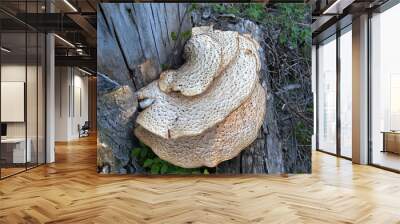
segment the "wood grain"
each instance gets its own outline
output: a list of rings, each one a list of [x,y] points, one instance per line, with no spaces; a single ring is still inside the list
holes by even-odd
[[[282,176],[244,176],[192,177],[141,177],[125,175],[101,175],[96,173],[96,138],[90,137],[74,142],[57,144],[56,155],[56,163],[40,167],[7,179],[0,181],[0,223],[180,223],[400,223],[400,175],[368,166],[354,165],[351,162],[318,152],[313,153],[313,174]]]
[[[97,17],[98,21],[97,30],[97,43],[98,47],[97,56],[97,71],[116,83],[119,87],[128,86],[132,93],[156,79],[164,65],[172,66],[181,64],[182,49],[186,39],[180,38],[173,40],[172,34],[186,31],[191,29],[189,13],[184,13],[187,9],[188,3],[126,3],[122,4],[110,3],[103,3],[98,5]],[[106,173],[141,173],[142,168],[136,163],[136,159],[130,155],[130,150],[138,145],[138,141],[133,135],[133,124],[138,113],[130,113],[126,111],[133,109],[123,105],[134,104],[138,103],[135,95],[120,97],[118,101],[114,101],[113,93],[104,90],[104,79],[98,79],[98,93],[104,93],[111,97],[106,99],[104,94],[98,94],[97,122],[99,141],[103,147],[99,153],[102,157],[99,164],[99,172]],[[113,116],[117,119],[109,119]]]

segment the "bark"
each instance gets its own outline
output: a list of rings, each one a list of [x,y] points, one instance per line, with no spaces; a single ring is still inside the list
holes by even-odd
[[[109,85],[98,83],[98,89],[109,87],[107,98],[98,106],[99,115],[104,118],[98,128],[99,138],[99,152],[105,156],[99,157],[99,172],[130,173],[140,173],[141,169],[130,155],[129,151],[138,143],[133,134],[134,122],[137,113],[127,116],[130,112],[127,108],[120,105],[131,105],[126,101],[131,101],[137,106],[137,101],[132,93],[156,79],[161,71],[161,65],[166,64],[174,68],[182,64],[181,53],[185,40],[174,41],[171,36],[172,32],[178,33],[189,30],[192,26],[209,25],[214,24],[215,29],[228,30],[233,30],[243,33],[249,33],[261,44],[262,48],[259,53],[262,61],[262,67],[260,77],[263,86],[266,90],[267,110],[264,122],[257,139],[246,149],[234,159],[221,163],[216,169],[216,173],[272,173],[295,172],[306,172],[310,170],[310,150],[306,148],[298,150],[295,138],[290,138],[290,143],[281,136],[282,128],[278,122],[280,114],[278,113],[277,104],[278,99],[272,91],[271,85],[274,81],[268,71],[264,49],[267,49],[262,30],[253,22],[232,16],[219,16],[213,15],[209,8],[195,11],[189,14],[185,14],[188,4],[159,4],[145,3],[137,4],[133,3],[119,4],[104,3],[99,5],[98,16],[98,71],[104,74],[109,79],[102,79]],[[107,116],[119,118],[111,122],[106,120]],[[129,94],[123,98],[120,94],[123,90]],[[103,145],[111,145],[111,147],[100,147]]]
[[[262,48],[259,50],[259,54],[261,62],[260,80],[263,86],[266,90],[266,103],[267,109],[263,124],[257,139],[249,146],[245,149],[234,159],[221,163],[217,168],[217,173],[228,173],[233,174],[246,173],[250,174],[271,173],[282,173],[285,171],[284,166],[284,162],[282,148],[282,141],[279,135],[279,129],[276,120],[277,120],[275,108],[275,98],[271,93],[270,76],[266,67],[266,60],[263,46],[263,36],[259,27],[254,23],[248,20],[244,20],[239,18],[232,18],[230,17],[225,19],[223,18],[213,21],[215,28],[225,30],[234,30],[243,33],[249,33],[260,43]]]
[[[185,41],[184,39],[172,40],[171,32],[179,33],[191,29],[191,24],[188,15],[185,11],[188,4],[174,4],[128,3],[122,4],[104,3],[99,5],[98,16],[98,72],[102,74],[98,80],[98,140],[99,146],[98,171],[104,173],[138,173],[142,172],[135,159],[131,157],[130,151],[139,143],[133,134],[134,122],[137,115],[137,100],[133,93],[158,77],[163,64],[167,64],[173,67],[178,65],[182,62],[181,55],[182,47]]]
[[[288,171],[285,155],[286,151],[296,151],[296,144],[284,145],[284,139],[280,134],[282,129],[278,124],[279,116],[277,108],[277,100],[276,96],[273,92],[271,85],[274,81],[268,71],[267,64],[268,58],[265,58],[265,50],[268,49],[266,45],[263,31],[258,25],[251,21],[228,14],[224,15],[214,14],[210,8],[206,6],[192,14],[192,21],[195,26],[209,25],[213,24],[216,29],[237,31],[241,33],[249,33],[260,43],[261,47],[259,54],[262,66],[260,73],[260,80],[263,86],[266,90],[267,110],[263,125],[257,139],[249,146],[245,149],[236,157],[228,161],[222,163],[216,168],[217,173],[222,173],[236,174],[245,173],[251,174],[268,173],[283,173]],[[289,160],[294,161],[299,158],[295,156]],[[302,160],[298,163],[302,164]],[[304,169],[299,171],[304,172]]]
[[[98,73],[98,96],[97,100],[98,108],[97,112],[98,132],[98,137],[99,141],[98,148],[98,158],[97,162],[98,166],[98,172],[105,173],[136,173],[141,171],[141,167],[137,164],[135,159],[129,157],[131,148],[133,144],[132,132],[133,132],[134,121],[133,117],[136,111],[137,103],[135,100],[134,94],[129,86],[122,86],[100,73]]]

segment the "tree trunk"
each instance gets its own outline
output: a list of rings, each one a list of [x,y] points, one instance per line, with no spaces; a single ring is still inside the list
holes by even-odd
[[[137,100],[133,93],[157,78],[163,65],[175,66],[181,64],[181,50],[185,40],[179,39],[174,41],[171,37],[172,32],[178,33],[191,29],[190,20],[186,11],[188,4],[172,4],[128,3],[122,4],[105,3],[99,4],[98,17],[98,73],[104,75],[99,75],[98,86],[98,171],[104,173],[138,173],[143,172],[130,152],[137,143],[136,139],[133,134],[134,122],[137,115]]]
[[[121,106],[121,101],[131,101],[137,103],[134,95],[126,91],[127,95],[124,99],[120,94],[126,85],[132,93],[157,78],[163,64],[174,67],[178,66],[182,63],[181,58],[182,47],[185,40],[174,41],[171,37],[172,32],[178,33],[189,30],[193,26],[208,25],[214,24],[215,28],[225,30],[233,30],[243,33],[249,33],[264,47],[260,51],[262,66],[260,77],[263,86],[267,91],[267,107],[266,116],[258,137],[252,144],[235,158],[220,164],[216,169],[217,173],[280,173],[285,172],[284,148],[282,138],[279,134],[275,98],[271,91],[271,79],[267,68],[264,49],[266,49],[263,34],[259,27],[251,21],[238,18],[216,19],[209,11],[204,14],[197,12],[186,14],[188,6],[184,4],[168,4],[142,3],[110,4],[104,3],[99,5],[98,16],[98,71],[108,77],[99,79],[98,87],[114,86],[103,93],[99,92],[99,97],[106,100],[99,104],[98,108],[99,158],[98,164],[99,172],[108,173],[120,173],[124,172],[140,174],[141,170],[134,158],[130,157],[130,150],[138,143],[133,134],[133,125],[137,113],[131,113],[128,108]],[[106,98],[101,94],[108,94]],[[106,83],[101,83],[102,79]]]
[[[215,28],[225,30],[234,30],[243,33],[249,33],[260,43],[261,47],[259,51],[259,56],[261,61],[260,80],[266,91],[266,113],[263,124],[257,139],[249,146],[245,149],[235,158],[220,164],[217,168],[217,173],[226,173],[235,174],[244,173],[251,174],[274,173],[283,173],[285,170],[282,149],[282,141],[279,135],[279,129],[277,124],[277,120],[275,106],[275,97],[271,94],[270,77],[266,64],[266,60],[264,51],[263,36],[261,31],[257,25],[250,21],[241,19],[233,20],[231,18],[228,20],[222,20],[213,21]]]
[[[260,43],[261,47],[259,54],[262,67],[259,75],[261,83],[266,90],[266,113],[263,124],[257,139],[249,146],[245,149],[236,157],[228,161],[226,161],[218,165],[216,171],[221,174],[233,174],[248,173],[252,174],[259,173],[281,173],[285,172],[285,163],[284,159],[282,139],[279,134],[280,129],[277,123],[276,99],[272,93],[271,82],[273,81],[268,71],[265,55],[266,44],[264,40],[263,32],[258,25],[251,21],[240,18],[230,15],[223,15],[213,14],[209,6],[205,5],[202,9],[198,10],[192,14],[192,21],[194,26],[214,25],[214,28],[224,30],[232,30],[241,33],[248,33]]]

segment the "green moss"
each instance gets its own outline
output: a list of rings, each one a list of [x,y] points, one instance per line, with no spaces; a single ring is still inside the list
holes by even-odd
[[[170,36],[173,41],[176,41],[178,38],[178,34],[176,32],[172,32],[171,31]]]
[[[181,35],[183,39],[189,39],[191,37],[192,33],[192,31],[190,30],[188,30],[183,32],[182,31]]]
[[[264,4],[258,3],[253,3],[246,5],[248,7],[245,7],[244,12],[244,13],[249,19],[260,22],[261,21],[266,17],[266,12]]]
[[[161,70],[164,71],[170,69],[171,66],[168,64],[161,64]]]
[[[185,175],[194,174],[209,174],[208,168],[203,167],[190,169],[179,167],[172,164],[159,158],[150,148],[142,143],[141,142],[139,147],[135,147],[131,152],[132,157],[136,158],[138,164],[142,166],[147,172],[155,175],[160,174],[187,174]]]
[[[307,50],[311,44],[311,30],[307,20],[310,14],[310,8],[307,4],[299,3],[279,3],[271,5],[266,5],[263,3],[249,3],[243,4],[221,3],[216,3],[212,5],[212,9],[215,13],[226,14],[233,14],[240,17],[246,18],[266,26],[277,28],[280,30],[278,39],[280,44],[293,48],[298,47],[302,48],[305,44]]]
[[[301,121],[300,121],[296,123],[294,131],[296,139],[299,145],[311,145],[311,136],[312,134],[310,129]]]

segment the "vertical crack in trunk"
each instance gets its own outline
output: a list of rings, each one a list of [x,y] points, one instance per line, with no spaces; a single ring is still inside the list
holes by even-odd
[[[117,43],[118,47],[119,48],[124,60],[124,62],[129,73],[130,77],[131,78],[134,89],[137,90],[137,85],[135,79],[134,71],[129,67],[129,64],[125,53],[122,47],[122,45],[119,39],[119,36],[117,32],[114,24],[113,21],[111,21],[114,35],[115,35],[115,39]]]
[[[107,19],[106,18],[104,11],[104,10],[101,4],[99,4],[99,7],[101,15],[103,18],[106,24],[107,28],[110,34],[111,32],[112,34],[112,31]]]
[[[161,40],[163,43],[164,47],[166,47],[166,43],[163,37],[164,37],[164,33],[162,28],[161,27],[160,15],[156,13],[156,14],[154,14],[153,7],[152,3],[150,6],[151,7],[152,15],[154,19],[154,21],[156,21],[155,16],[156,15],[157,17],[157,21],[158,25],[161,35]],[[158,9],[160,9],[159,7]]]
[[[153,28],[152,20],[154,24],[155,19],[154,16],[152,9],[152,7],[150,8],[152,12],[152,19],[149,20],[150,26],[151,31],[153,40],[157,55],[158,63],[160,65],[162,64],[161,61],[159,53],[159,49],[155,36],[154,31],[155,27],[154,27]],[[155,26],[155,23],[154,25]]]
[[[167,24],[168,18],[168,14],[166,10],[166,6],[165,4],[167,3],[164,3],[164,14],[163,14],[165,19],[164,20],[167,32],[167,38],[169,46],[171,47],[171,44],[169,36],[170,35],[168,27],[168,22]]]
[[[142,42],[141,43],[142,39],[142,38],[140,34],[139,29],[134,17],[133,16],[134,12],[135,13],[134,3],[132,3],[132,7],[133,13],[129,13],[129,17],[137,34],[138,34],[139,42],[138,40],[139,44],[143,57],[145,57],[145,53]]]

